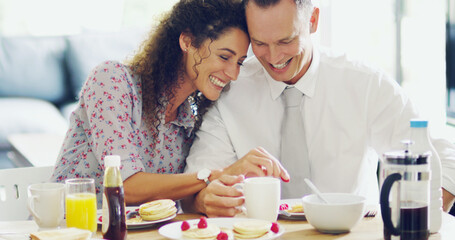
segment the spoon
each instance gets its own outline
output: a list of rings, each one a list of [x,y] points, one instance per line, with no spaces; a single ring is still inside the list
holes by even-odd
[[[305,182],[312,190],[324,203],[328,204],[329,202],[323,197],[321,193],[315,185],[307,178],[304,179]]]

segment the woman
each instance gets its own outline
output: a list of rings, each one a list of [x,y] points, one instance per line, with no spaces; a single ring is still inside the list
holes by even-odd
[[[101,205],[104,162],[105,155],[120,155],[122,162],[121,174],[124,180],[125,200],[127,205],[133,205],[156,199],[167,198],[178,199],[195,194],[206,186],[205,182],[197,179],[196,174],[182,174],[187,154],[196,130],[202,121],[202,116],[211,102],[219,98],[220,93],[229,82],[236,79],[247,52],[249,41],[243,7],[240,0],[181,0],[161,22],[144,43],[141,49],[126,65],[118,62],[107,61],[98,66],[92,71],[82,89],[78,108],[72,114],[69,127],[52,179],[60,182],[68,178],[86,177],[95,179],[98,204]]]

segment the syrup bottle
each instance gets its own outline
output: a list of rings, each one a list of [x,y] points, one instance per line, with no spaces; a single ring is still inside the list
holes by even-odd
[[[411,139],[414,143],[411,147],[411,153],[420,155],[426,152],[431,152],[431,156],[429,156],[429,160],[431,172],[430,185],[430,196],[429,217],[429,221],[430,233],[434,233],[439,231],[441,227],[442,219],[442,191],[441,187],[442,185],[441,164],[439,156],[431,142],[427,128],[428,124],[428,120],[418,119],[411,119],[410,123],[411,129]]]
[[[125,208],[123,183],[120,172],[120,157],[116,155],[112,155],[110,156],[106,156],[104,160],[105,168],[104,179],[103,210],[102,225],[102,233],[104,239],[115,240],[126,240],[127,236]]]

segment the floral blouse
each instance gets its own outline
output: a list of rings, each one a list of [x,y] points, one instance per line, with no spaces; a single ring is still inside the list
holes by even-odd
[[[55,169],[52,177],[53,181],[62,182],[68,178],[94,178],[98,205],[101,206],[102,199],[104,168],[104,156],[109,155],[119,155],[121,159],[121,173],[123,181],[137,172],[160,173],[179,173],[183,172],[191,143],[193,139],[191,133],[195,122],[195,118],[189,101],[185,101],[179,108],[176,120],[164,124],[164,114],[162,114],[156,141],[152,137],[155,130],[148,127],[144,120],[144,115],[142,111],[142,93],[140,77],[135,74],[130,67],[117,62],[108,61],[99,65],[92,71],[82,89],[78,106],[71,116],[70,121],[70,126],[59,154]],[[148,184],[160,184],[152,182]]]

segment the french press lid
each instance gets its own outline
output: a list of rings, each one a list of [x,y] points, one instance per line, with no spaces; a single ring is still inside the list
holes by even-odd
[[[405,150],[393,151],[384,153],[383,155],[386,162],[390,164],[405,165],[417,165],[428,164],[428,160],[431,155],[431,151],[429,151],[419,154],[413,154],[410,150],[410,146],[415,143],[414,142],[410,140],[405,140],[401,141],[405,148]]]
[[[428,159],[431,155],[430,151],[420,154],[413,154],[411,153],[407,150],[401,150],[397,151],[387,152],[383,154],[385,161],[390,164],[405,165],[415,165],[428,164]]]

